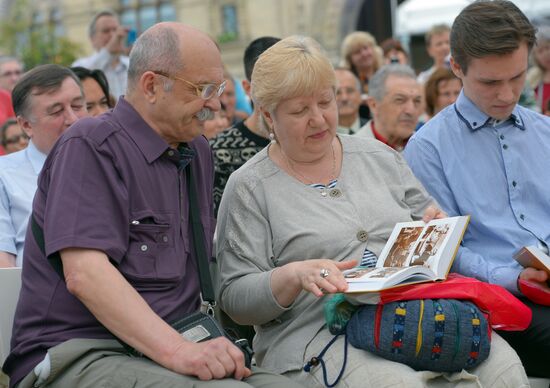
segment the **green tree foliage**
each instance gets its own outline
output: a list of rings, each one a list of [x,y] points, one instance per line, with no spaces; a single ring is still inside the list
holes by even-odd
[[[27,70],[41,64],[51,63],[69,66],[78,57],[83,53],[80,46],[67,38],[56,34],[55,25],[48,22],[38,25],[32,26],[32,14],[30,11],[33,7],[28,6],[28,0],[18,1],[14,1],[9,15],[6,15],[0,25],[0,44],[6,54],[14,55],[20,58],[23,62]]]

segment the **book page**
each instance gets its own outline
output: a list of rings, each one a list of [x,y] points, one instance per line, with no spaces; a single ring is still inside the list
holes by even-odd
[[[450,231],[453,223],[450,219],[444,219],[442,220],[432,220],[426,227],[419,239],[418,243],[410,261],[409,265],[419,265],[429,267],[437,274],[436,265],[443,252],[442,247],[448,240],[450,235]]]
[[[429,281],[434,275],[429,268],[423,267],[400,267],[372,268],[359,267],[342,272],[348,284],[348,290],[345,292],[362,292],[377,291],[395,286],[401,284],[405,284]]]
[[[414,259],[415,262],[422,262],[424,266],[428,266],[437,275],[437,279],[443,279],[447,276],[458,250],[470,218],[469,216],[458,216],[448,218],[433,220],[428,223],[427,228],[431,232],[426,233],[425,240],[426,248],[423,253],[420,249],[418,255]]]
[[[421,220],[417,222],[409,222],[396,224],[385,246],[378,259],[376,266],[377,268],[386,267],[401,267],[408,266],[408,264],[416,246],[418,240],[424,229],[424,224]]]

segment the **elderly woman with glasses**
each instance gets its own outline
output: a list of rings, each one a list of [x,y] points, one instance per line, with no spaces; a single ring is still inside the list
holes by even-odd
[[[359,264],[373,267],[396,222],[444,217],[444,215],[414,176],[400,155],[380,142],[337,134],[337,107],[335,97],[335,75],[329,60],[315,41],[309,38],[289,37],[277,43],[259,57],[252,75],[252,98],[262,114],[262,120],[272,139],[271,144],[257,154],[231,176],[224,192],[218,215],[217,256],[221,279],[220,306],[238,323],[255,325],[254,348],[258,365],[292,378],[306,386],[323,387],[323,371],[319,366],[308,373],[301,370],[305,363],[320,353],[333,337],[325,326],[323,307],[327,294],[346,291],[347,285],[342,272]],[[417,387],[444,383],[440,373],[416,371],[405,365],[389,361],[350,346],[347,352],[347,364],[339,386],[362,387],[398,386]],[[465,372],[448,376],[467,387],[498,378],[484,369],[484,365],[499,365],[498,372],[506,375],[510,388],[525,376],[518,358],[504,341],[495,335],[492,344],[498,349],[485,363],[473,370],[478,376]],[[325,355],[330,381],[334,380],[343,363],[345,338],[341,335]]]
[[[29,140],[28,135],[22,130],[18,124],[16,119],[10,117],[0,128],[0,134],[1,142],[4,148],[6,155],[14,152],[19,151],[27,147]]]

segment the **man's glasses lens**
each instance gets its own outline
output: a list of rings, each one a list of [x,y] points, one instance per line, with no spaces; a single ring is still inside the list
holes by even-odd
[[[223,83],[218,86],[214,84],[210,84],[202,85],[201,98],[206,99],[204,100],[212,98],[215,94],[219,97],[223,92],[225,88],[226,82],[224,81]]]

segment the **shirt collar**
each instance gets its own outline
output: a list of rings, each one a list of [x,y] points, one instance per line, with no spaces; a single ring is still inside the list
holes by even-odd
[[[152,163],[166,152],[169,152],[169,146],[164,139],[159,136],[154,129],[150,127],[136,110],[122,97],[120,97],[112,113],[119,123],[124,123],[123,128],[125,128],[128,135],[135,143],[144,156],[148,163]],[[173,150],[172,155],[168,154],[169,156],[173,156],[176,160],[180,160],[177,152]]]
[[[402,151],[406,145],[409,139],[404,140],[402,145],[392,144],[390,144],[386,138],[377,131],[375,125],[374,120],[370,120],[372,132],[375,138],[380,141],[392,148],[398,151]]]
[[[458,116],[466,125],[471,131],[475,131],[487,126],[492,125],[493,119],[480,110],[464,93],[463,89],[454,105],[454,108]],[[504,121],[510,121],[515,126],[522,130],[525,129],[524,123],[520,113],[519,106],[516,104],[509,119]]]
[[[37,175],[40,173],[47,157],[47,155],[38,150],[31,140],[30,140],[25,150],[27,157],[31,164],[34,171]]]

